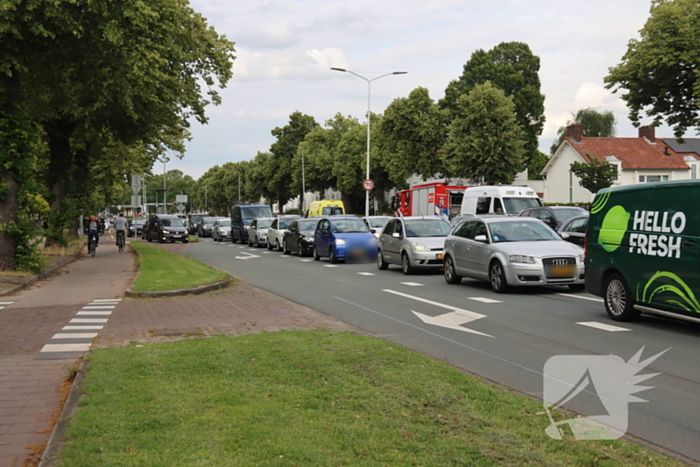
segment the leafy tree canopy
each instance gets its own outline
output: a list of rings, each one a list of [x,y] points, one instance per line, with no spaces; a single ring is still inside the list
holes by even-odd
[[[614,137],[616,133],[616,120],[612,111],[599,111],[594,108],[581,109],[573,115],[572,113],[572,118],[568,120],[566,125],[559,128],[557,132],[557,138],[551,146],[550,153],[553,154],[563,142],[566,135],[566,127],[575,124],[580,124],[582,127],[582,135],[588,137]]]
[[[570,167],[573,174],[580,178],[579,184],[590,192],[595,194],[601,189],[606,188],[611,186],[613,182],[617,177],[617,171],[616,167],[606,161],[594,158],[587,154],[591,163],[576,162],[572,163]]]
[[[700,3],[696,0],[653,0],[649,18],[640,32],[641,38],[629,40],[627,51],[619,64],[609,69],[609,75],[604,78],[608,89],[626,91],[621,96],[630,110],[630,118],[635,125],[639,125],[642,112],[654,119],[654,126],[664,121],[674,129],[675,136],[681,138],[689,127],[700,131],[700,35],[697,31],[700,20]]]

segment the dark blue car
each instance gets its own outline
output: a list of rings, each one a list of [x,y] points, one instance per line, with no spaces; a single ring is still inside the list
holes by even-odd
[[[313,258],[318,261],[322,257],[329,257],[331,263],[336,263],[341,260],[375,261],[377,254],[377,240],[363,221],[355,216],[332,216],[322,218],[317,224],[314,236]]]

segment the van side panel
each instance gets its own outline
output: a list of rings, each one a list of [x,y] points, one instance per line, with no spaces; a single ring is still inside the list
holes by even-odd
[[[696,200],[700,199],[700,182],[693,183],[663,182],[600,191],[592,204],[587,236],[586,287],[590,293],[603,297],[606,278],[610,272],[617,271],[624,276],[635,302],[652,308],[700,317],[700,212],[696,207]]]

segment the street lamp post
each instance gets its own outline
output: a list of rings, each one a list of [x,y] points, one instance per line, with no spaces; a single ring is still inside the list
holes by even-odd
[[[166,159],[163,159],[164,169],[163,191],[163,214],[167,214],[167,210],[166,197],[167,193],[166,186]]]
[[[304,157],[304,152],[303,147],[294,145],[288,145],[291,147],[296,148],[301,150],[302,160],[301,168],[302,182],[302,194],[300,202],[301,210],[300,214],[303,215],[305,208],[305,180]]]
[[[331,70],[350,73],[364,80],[368,83],[368,99],[367,122],[367,149],[366,172],[366,179],[370,180],[370,105],[371,85],[372,81],[391,75],[397,75],[406,74],[407,72],[398,71],[387,73],[371,79],[369,79],[354,72],[346,69],[333,67]],[[365,205],[365,216],[369,216],[369,190],[366,190]]]

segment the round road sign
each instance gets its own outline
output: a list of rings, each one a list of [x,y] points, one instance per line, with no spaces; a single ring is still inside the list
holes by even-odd
[[[363,188],[367,191],[369,191],[373,189],[374,188],[374,184],[372,180],[370,179],[368,179],[363,182]]]

